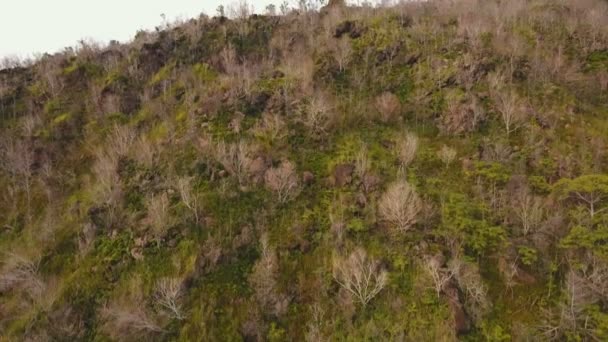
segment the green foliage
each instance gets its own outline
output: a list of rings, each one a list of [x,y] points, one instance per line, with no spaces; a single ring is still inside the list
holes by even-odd
[[[441,210],[441,224],[440,229],[436,232],[439,236],[452,239],[456,237],[465,245],[467,250],[474,255],[483,255],[491,250],[495,251],[506,238],[506,231],[501,227],[490,224],[484,217],[485,210],[478,204],[467,199],[467,197],[461,194],[449,194],[446,200],[442,205]]]
[[[571,229],[567,236],[562,239],[560,243],[562,248],[575,249],[585,249],[592,252],[597,255],[607,259],[608,261],[608,226],[600,225],[594,228],[590,228],[582,226],[576,226]]]
[[[205,63],[198,63],[193,66],[193,71],[200,81],[205,82],[210,82],[214,81],[217,77],[217,74],[209,64]]]
[[[523,264],[527,266],[531,266],[535,264],[538,260],[538,251],[535,249],[530,247],[524,246],[520,246],[518,249],[518,254],[521,260],[522,264]]]
[[[334,2],[320,13],[312,11],[237,19],[204,17],[139,35],[132,44],[46,55],[30,66],[0,70],[0,189],[0,250],[17,251],[41,262],[16,274],[6,254],[0,252],[0,330],[6,340],[64,339],[94,341],[110,340],[101,329],[134,334],[129,340],[226,341],[256,340],[295,341],[311,339],[338,341],[531,340],[543,317],[559,316],[570,269],[593,270],[608,263],[608,208],[606,78],[608,41],[599,28],[583,22],[589,12],[598,23],[608,20],[597,0],[586,0],[584,12],[576,0],[523,2],[514,8],[509,1],[479,1],[473,13],[462,0],[369,9]],[[333,279],[333,258],[346,255],[361,247],[388,273],[388,283],[367,307],[354,306],[345,290]],[[380,199],[390,183],[405,179],[415,187],[424,207],[417,214],[415,228],[397,235],[377,214]],[[142,311],[164,331],[155,335],[116,327],[102,316],[106,305],[132,299],[139,306],[124,310]],[[607,340],[607,310],[603,299],[575,312],[585,328],[565,332],[564,340]],[[299,197],[282,206],[268,189],[267,170],[288,160],[295,166]],[[498,123],[497,100],[503,88],[516,89],[523,103],[516,110],[526,118],[517,132],[506,139]],[[161,278],[176,279],[184,320],[172,319],[158,303]],[[148,228],[156,218],[145,200],[166,193],[169,215],[162,239],[155,240]],[[397,139],[407,132],[416,133],[419,142],[415,160],[406,168],[399,167]],[[398,96],[392,122],[378,121],[378,103],[385,92]],[[523,237],[515,227],[541,205],[544,219]],[[440,292],[434,291],[428,260],[437,260],[437,277],[458,270]],[[344,187],[332,182],[338,164],[355,165]],[[220,142],[245,144],[251,149],[239,156],[215,147]],[[495,260],[523,267],[511,284]],[[461,305],[470,329],[456,332],[452,323]],[[464,134],[449,132],[445,125],[468,124],[477,123]],[[443,145],[456,151],[450,166],[438,154]],[[37,285],[44,289],[43,299],[34,294]],[[322,127],[324,131],[311,134],[311,127]],[[322,118],[311,114],[316,105]]]
[[[608,71],[608,50],[597,50],[599,51],[594,51],[589,54],[586,61],[585,69],[587,72]]]

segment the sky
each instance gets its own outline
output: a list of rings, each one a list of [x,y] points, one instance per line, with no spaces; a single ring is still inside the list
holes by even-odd
[[[132,38],[139,29],[152,29],[162,23],[161,13],[170,21],[178,17],[189,18],[198,17],[201,12],[214,16],[218,6],[222,4],[227,7],[237,1],[205,0],[0,0],[0,57],[31,57],[34,53],[57,52],[68,46],[75,46],[80,39],[90,39],[106,43],[113,39],[124,43]],[[248,0],[249,4],[253,5],[256,12],[262,12],[268,4],[273,3],[277,5],[282,1],[274,0]]]

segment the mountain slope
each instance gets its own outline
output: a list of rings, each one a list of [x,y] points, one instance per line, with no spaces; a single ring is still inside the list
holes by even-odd
[[[347,7],[337,0],[318,11],[293,11],[283,16],[206,17],[140,34],[130,44],[86,45],[0,72],[0,228],[0,335],[7,340],[205,340],[493,340],[605,340],[608,323],[608,173],[608,4],[599,0],[501,0],[416,1],[389,8]]]

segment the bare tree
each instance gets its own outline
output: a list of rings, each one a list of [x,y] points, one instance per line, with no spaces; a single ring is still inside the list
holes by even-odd
[[[254,132],[258,135],[266,138],[272,143],[279,141],[283,139],[287,136],[287,125],[280,115],[274,113],[270,113],[266,112],[262,115],[262,119],[254,127]]]
[[[289,161],[282,161],[279,167],[267,169],[265,176],[265,181],[266,187],[275,192],[280,203],[285,203],[294,198],[298,194],[300,189],[298,177],[294,165]]]
[[[434,289],[438,298],[446,285],[447,285],[454,276],[453,269],[444,267],[442,267],[441,263],[441,259],[437,257],[428,257],[423,264],[424,268],[432,279],[434,285]]]
[[[216,143],[214,153],[216,159],[228,172],[237,177],[239,184],[243,185],[248,177],[249,166],[253,160],[252,155],[253,154],[252,147],[244,141],[240,141],[237,143],[228,144],[223,142]]]
[[[608,299],[608,268],[605,263],[594,257],[590,258],[585,265],[571,265],[569,270],[565,277],[564,284],[564,296],[556,310],[547,314],[547,318],[541,328],[541,330],[548,339],[555,340],[562,340],[570,333],[580,334],[591,340],[598,341],[603,339],[596,336],[597,330],[588,308],[589,306]]]
[[[447,264],[453,274],[460,290],[464,293],[470,314],[477,320],[481,319],[482,315],[487,311],[488,306],[487,291],[487,287],[483,282],[477,265],[463,261],[460,257],[456,256]]]
[[[448,168],[451,163],[455,160],[457,154],[456,150],[445,145],[443,145],[439,151],[438,150],[437,155],[439,158],[444,164],[446,169]]]
[[[163,192],[162,194],[152,197],[147,200],[148,217],[148,221],[152,229],[152,232],[156,241],[158,246],[173,222],[169,212],[169,200],[167,194]]]
[[[401,109],[401,105],[398,97],[392,93],[388,92],[384,92],[375,99],[376,107],[380,113],[382,122],[387,123],[393,121]]]
[[[318,94],[311,99],[309,104],[301,112],[301,116],[300,120],[306,128],[308,128],[314,135],[320,136],[327,133],[328,130],[331,126],[334,118],[333,109],[325,95]]]
[[[24,256],[14,253],[6,253],[6,258],[0,271],[0,293],[16,289],[24,290],[32,299],[39,299],[44,293],[46,286],[38,272],[39,266],[38,262]]]
[[[350,41],[345,36],[336,42],[332,49],[334,54],[335,59],[338,64],[340,72],[343,72],[350,60],[352,53],[352,49]]]
[[[333,264],[333,277],[350,295],[364,307],[385,287],[388,281],[388,274],[380,265],[377,261],[369,259],[365,250],[361,248],[357,248],[348,258],[335,258]]]
[[[405,232],[411,228],[417,221],[417,217],[423,206],[422,201],[412,186],[404,180],[391,184],[381,198],[379,202],[379,212],[383,219],[390,223],[400,232]]]
[[[176,179],[176,187],[181,199],[182,203],[191,211],[195,218],[196,223],[199,223],[199,211],[200,211],[198,194],[193,190],[192,177],[181,177]]]
[[[123,193],[120,178],[117,172],[118,163],[118,159],[115,155],[109,154],[103,150],[95,151],[96,157],[92,170],[95,176],[96,186],[96,190],[98,193],[98,201],[105,205],[108,210],[109,225],[113,225],[119,217],[120,211],[120,203]]]
[[[536,230],[536,229],[541,222],[544,215],[544,210],[541,198],[533,195],[527,190],[521,190],[513,204],[513,211],[517,218],[521,226],[523,235],[526,236],[530,233]]]
[[[279,265],[276,253],[269,245],[268,238],[265,233],[261,238],[261,256],[254,266],[249,277],[249,282],[255,291],[255,297],[262,308],[266,311],[272,312],[278,315],[284,313],[287,308],[289,301],[287,297],[279,292],[278,283]]]
[[[172,318],[179,320],[186,319],[180,301],[183,294],[181,279],[175,278],[162,278],[157,283],[154,297],[157,305],[158,305]]]
[[[146,336],[150,334],[155,334],[163,332],[161,326],[143,309],[141,305],[137,305],[133,307],[126,306],[123,304],[114,303],[113,305],[103,308],[101,314],[106,319],[106,329],[111,336],[122,341],[128,341],[134,338]]]
[[[315,303],[311,308],[311,320],[307,323],[307,327],[305,337],[305,342],[317,342],[326,340],[322,331],[322,326],[325,319],[325,313],[321,305]]]
[[[490,81],[490,92],[496,108],[500,115],[507,134],[509,135],[520,127],[523,123],[525,119],[525,107],[523,102],[512,87],[512,86],[505,85],[504,74],[497,72],[489,77]]]
[[[408,132],[398,139],[396,143],[396,148],[397,154],[400,164],[400,171],[405,172],[406,168],[412,163],[415,158],[418,147],[418,137],[412,133]]]
[[[29,220],[31,209],[31,194],[34,176],[32,165],[34,162],[34,152],[28,144],[20,139],[7,139],[0,142],[0,169],[4,170],[11,178],[14,183],[20,185],[25,193],[26,197],[26,201],[28,218]]]
[[[363,180],[365,176],[369,173],[371,166],[371,161],[368,154],[368,149],[366,145],[364,145],[355,153],[355,163],[354,161],[355,168],[354,172],[359,179]]]

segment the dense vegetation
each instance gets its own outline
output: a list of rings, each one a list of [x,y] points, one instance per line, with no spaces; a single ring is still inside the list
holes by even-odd
[[[608,4],[602,0],[458,0],[405,3],[394,7],[348,7],[337,0],[319,10],[283,10],[284,14],[249,15],[243,6],[235,17],[206,17],[139,33],[130,44],[85,44],[25,65],[8,65],[0,73],[0,340],[61,341],[157,340],[186,341],[249,341],[402,340],[407,341],[608,340]]]

